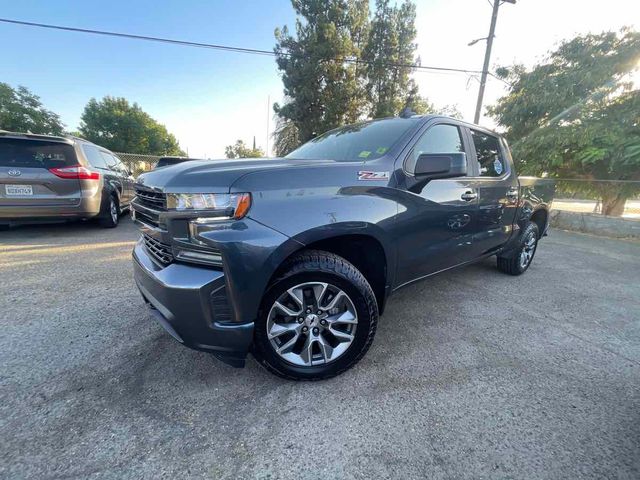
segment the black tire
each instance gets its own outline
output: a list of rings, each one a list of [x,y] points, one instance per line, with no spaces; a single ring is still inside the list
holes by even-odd
[[[259,363],[272,373],[284,378],[294,380],[319,380],[331,378],[342,373],[355,365],[366,353],[372,343],[376,331],[378,318],[378,306],[373,290],[365,278],[353,265],[343,258],[331,253],[317,250],[309,250],[294,256],[282,269],[283,273],[271,283],[263,298],[258,318],[255,324],[254,335],[253,354]],[[357,314],[357,326],[350,345],[339,357],[324,364],[308,366],[295,365],[282,358],[275,350],[267,335],[267,323],[270,310],[277,300],[289,289],[309,282],[325,282],[340,289],[348,296]]]
[[[523,230],[518,240],[518,244],[516,248],[512,250],[506,255],[497,257],[497,266],[500,271],[515,276],[520,275],[528,269],[532,262],[536,252],[539,238],[540,238],[539,231],[537,224],[530,222]],[[526,263],[523,259],[523,255],[528,253]],[[530,246],[533,240],[533,247]]]
[[[121,214],[119,203],[116,195],[112,194],[109,197],[108,201],[104,202],[103,210],[100,214],[99,223],[103,228],[114,228],[118,226],[119,220],[120,212]],[[114,208],[115,210],[115,215],[114,212]]]

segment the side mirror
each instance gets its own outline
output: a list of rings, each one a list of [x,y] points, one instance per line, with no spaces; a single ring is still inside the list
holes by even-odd
[[[450,153],[442,154],[428,153],[420,154],[417,158],[414,171],[414,175],[418,178],[432,179],[441,178],[449,178],[465,176],[467,172],[466,154],[458,152],[456,153]]]

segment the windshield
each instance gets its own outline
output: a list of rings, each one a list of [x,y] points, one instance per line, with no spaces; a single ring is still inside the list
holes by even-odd
[[[400,138],[410,129],[416,125],[421,118],[395,118],[369,121],[364,123],[352,125],[333,130],[311,140],[289,154],[284,158],[298,159],[348,161],[364,161],[379,158],[395,145]]]

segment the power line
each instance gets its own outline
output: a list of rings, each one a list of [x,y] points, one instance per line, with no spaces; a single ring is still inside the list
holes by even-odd
[[[19,25],[88,34],[108,36],[138,40],[151,41],[192,47],[205,48],[239,53],[259,55],[276,57],[281,56],[292,56],[287,52],[282,52],[276,53],[275,51],[216,44],[196,42],[159,37],[81,28],[16,20],[12,19],[0,18],[0,22]],[[348,63],[371,64],[375,64],[391,68],[411,68],[419,71],[452,72],[471,74],[481,74],[482,70],[470,70],[470,69],[429,66],[414,64],[383,63],[368,61],[356,58],[334,58],[333,60]],[[492,76],[501,80],[493,74],[489,73]]]

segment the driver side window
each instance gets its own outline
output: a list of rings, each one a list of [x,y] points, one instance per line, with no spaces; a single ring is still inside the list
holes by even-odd
[[[442,124],[431,126],[420,138],[409,155],[405,168],[409,172],[413,172],[418,158],[421,154],[430,153],[440,154],[455,153],[464,153],[464,148],[459,127],[454,125]]]

